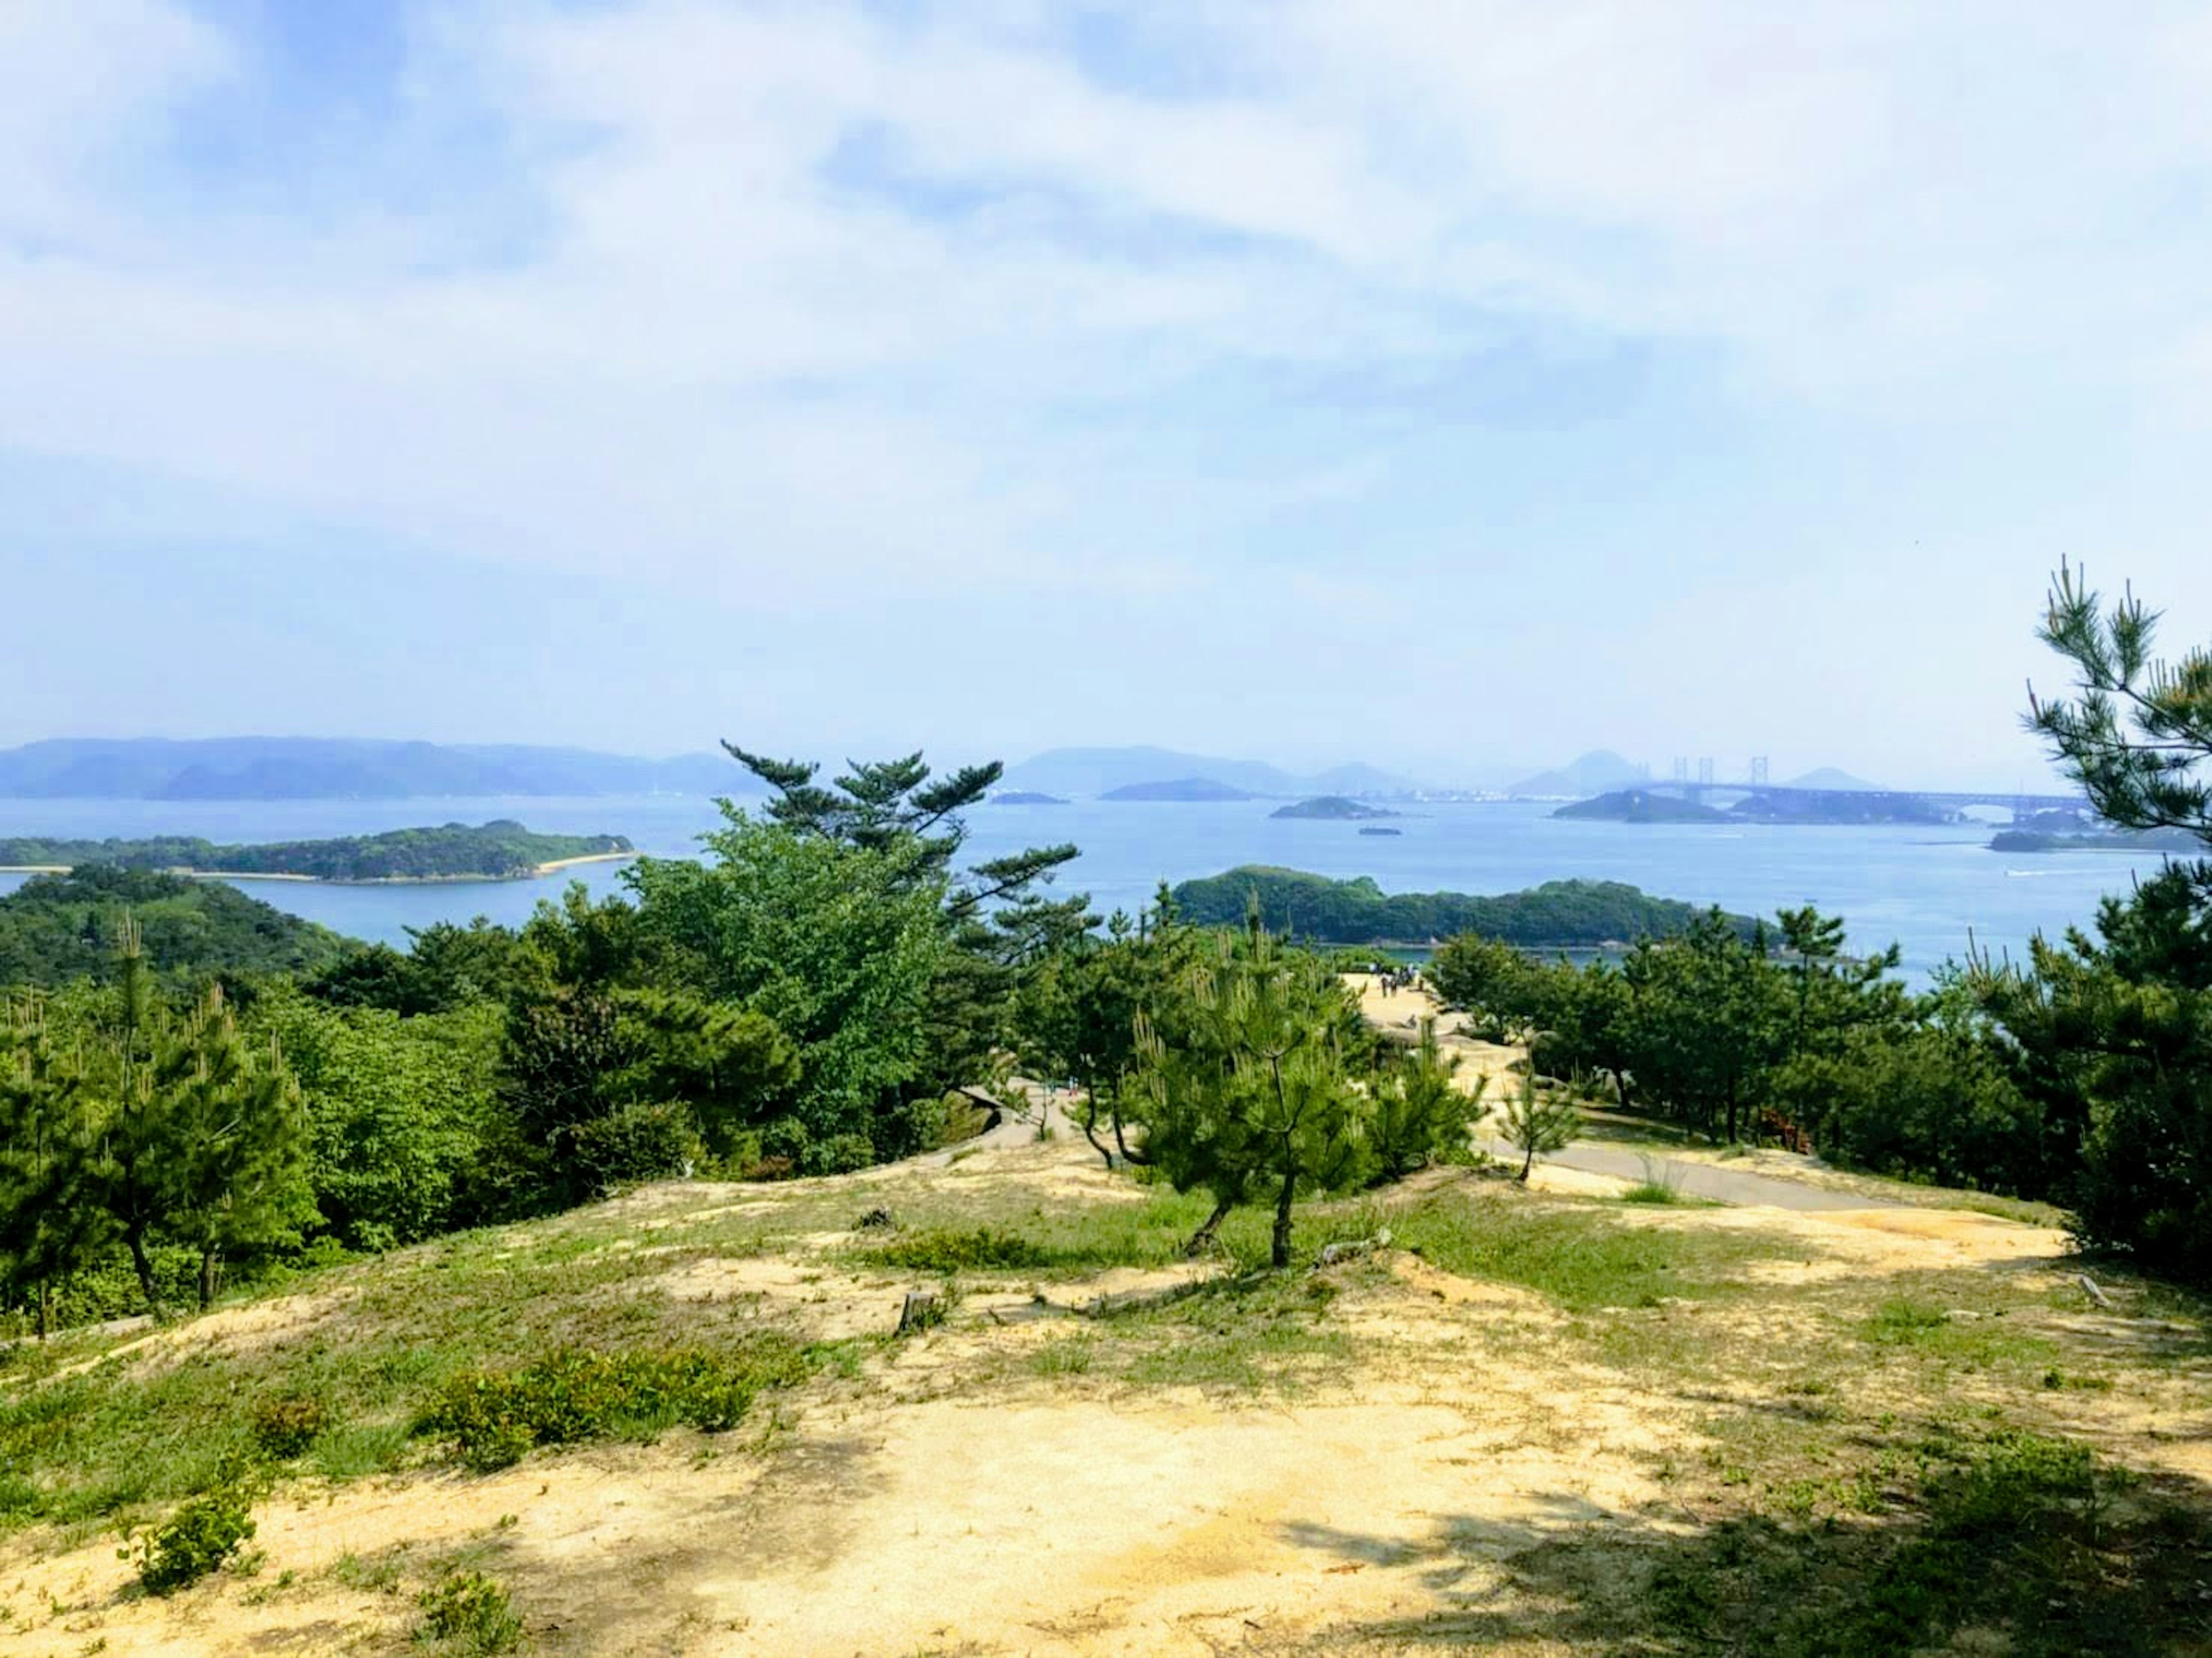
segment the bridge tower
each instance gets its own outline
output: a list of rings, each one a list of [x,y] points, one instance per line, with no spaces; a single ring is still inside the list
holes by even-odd
[[[1711,785],[1715,779],[1715,762],[1711,756],[1703,756],[1698,760],[1698,781],[1702,786]]]
[[[1770,781],[1769,757],[1763,755],[1752,756],[1749,768],[1749,781],[1755,786],[1765,786]]]

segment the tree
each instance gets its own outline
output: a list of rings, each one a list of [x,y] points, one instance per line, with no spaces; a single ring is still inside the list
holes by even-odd
[[[1119,911],[1108,920],[1103,934],[1086,933],[1053,952],[1017,993],[1009,1023],[1017,1059],[1035,1074],[1075,1082],[1081,1092],[1073,1108],[1088,1141],[1111,1169],[1116,1157],[1142,1164],[1146,1155],[1128,1142],[1125,1101],[1140,1059],[1136,1034],[1139,1014],[1147,1018],[1155,1032],[1173,1029],[1185,981],[1199,963],[1203,935],[1182,925],[1164,882],[1153,907],[1132,920]]]
[[[273,1041],[258,1048],[243,1037],[218,986],[162,1034],[159,1074],[167,1081],[159,1177],[162,1228],[167,1233],[197,1252],[198,1303],[204,1311],[216,1295],[218,1266],[226,1256],[276,1243],[297,1242],[302,1225],[316,1218],[307,1175],[308,1134],[299,1089]]]
[[[1217,1201],[1212,1226],[1231,1208],[1270,1188],[1275,1206],[1270,1260],[1278,1269],[1290,1265],[1293,1203],[1299,1192],[1341,1190],[1361,1182],[1369,1166],[1364,1101],[1346,1074],[1340,1037],[1347,1017],[1357,1019],[1358,1009],[1340,980],[1319,958],[1279,946],[1254,912],[1242,940],[1224,935],[1213,959],[1188,977],[1184,1028],[1172,1041],[1147,1017],[1137,1025],[1140,1066],[1137,1082],[1146,1154],[1181,1191],[1206,1190]]]
[[[43,1002],[34,995],[0,1010],[0,1269],[10,1288],[30,1294],[40,1339],[49,1333],[54,1284],[94,1260],[111,1238],[108,1218],[86,1189],[94,1139],[84,1072],[78,1055],[64,1048],[48,1029]]]
[[[961,812],[983,801],[1004,773],[1000,762],[963,768],[935,778],[919,752],[892,761],[854,765],[827,786],[817,782],[817,763],[767,758],[725,742],[725,750],[775,793],[764,809],[767,821],[799,838],[890,859],[903,890],[933,893],[946,948],[935,963],[927,1011],[925,1062],[910,1083],[914,1096],[934,1101],[949,1087],[971,1082],[988,1071],[990,1054],[1005,1038],[1012,998],[1030,974],[1095,924],[1084,896],[1053,900],[1045,890],[1079,851],[1072,843],[1030,848],[963,868],[958,860],[968,835]]]
[[[2063,565],[2053,580],[2039,637],[2069,662],[2076,679],[2076,699],[2041,699],[2030,688],[2029,729],[2044,736],[2059,765],[2085,790],[2096,813],[2109,822],[2130,829],[2181,828],[2212,846],[2212,780],[2201,768],[2212,755],[2212,653],[2199,647],[2171,664],[2150,654],[2159,617],[2129,591],[2107,610],[2085,580]]]
[[[1580,1131],[1580,1113],[1571,1098],[1561,1092],[1543,1090],[1537,1080],[1533,1064],[1523,1072],[1519,1090],[1500,1107],[1499,1116],[1502,1139],[1523,1155],[1524,1161],[1516,1178],[1525,1183],[1529,1177],[1536,1157],[1565,1149]]]
[[[1489,1078],[1478,1075],[1472,1090],[1461,1089],[1455,1080],[1460,1057],[1442,1052],[1432,1017],[1421,1020],[1418,1046],[1391,1059],[1370,1085],[1371,1114],[1369,1133],[1376,1177],[1382,1180],[1398,1180],[1444,1157],[1464,1156],[1473,1125],[1486,1112],[1482,1099]]]

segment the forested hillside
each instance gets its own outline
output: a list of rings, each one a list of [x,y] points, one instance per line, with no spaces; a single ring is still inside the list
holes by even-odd
[[[101,865],[140,870],[295,876],[337,882],[520,878],[562,860],[629,853],[634,848],[625,837],[610,835],[580,835],[538,834],[513,820],[496,820],[475,827],[457,823],[370,835],[280,843],[219,845],[195,837],[88,840],[0,839],[0,867],[80,867]]]
[[[0,987],[58,987],[80,978],[105,980],[116,967],[116,944],[126,912],[141,929],[148,965],[163,977],[196,980],[216,975],[299,974],[331,967],[354,947],[338,934],[276,909],[223,884],[123,868],[92,866],[65,876],[37,877],[0,899]]]
[[[1577,880],[1552,882],[1523,892],[1486,897],[1450,892],[1386,894],[1370,877],[1342,881],[1294,870],[1253,865],[1177,885],[1174,902],[1194,925],[1232,925],[1244,919],[1249,896],[1256,894],[1266,926],[1302,938],[1335,944],[1419,942],[1472,932],[1525,947],[1589,947],[1684,932],[1700,913],[1692,903],[1651,896],[1626,884]],[[1732,918],[1747,932],[1748,918]]]

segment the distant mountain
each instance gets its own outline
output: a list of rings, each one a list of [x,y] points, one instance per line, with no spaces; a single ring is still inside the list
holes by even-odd
[[[652,793],[750,793],[758,790],[750,776],[723,755],[701,753],[657,761],[565,748],[513,745],[441,745],[422,742],[284,738],[236,738],[211,739],[56,739],[0,751],[0,798],[237,800],[517,796],[536,797]]]
[[[1169,779],[1206,779],[1255,796],[1294,799],[1328,793],[1348,795],[1404,793],[1419,786],[1411,780],[1364,764],[1346,764],[1313,776],[1297,775],[1265,762],[1205,756],[1150,746],[1061,749],[1048,750],[1009,768],[1004,780],[1007,787],[1079,798],[1103,798],[1115,789]]]
[[[1882,785],[1866,780],[1832,767],[1822,767],[1787,780],[1779,786],[1803,789],[1882,792]]]
[[[1566,766],[1533,775],[1509,786],[1506,793],[1527,797],[1592,796],[1648,780],[1648,771],[1610,750],[1595,750],[1585,753]]]
[[[1106,792],[1099,799],[1110,802],[1189,803],[1250,800],[1257,797],[1253,793],[1208,778],[1194,777],[1165,781],[1135,783]]]
[[[1039,792],[1014,790],[988,796],[986,804],[995,805],[1060,805],[1068,804],[1064,799]]]
[[[1644,790],[1626,790],[1562,805],[1550,815],[1562,820],[1608,821],[1634,823],[1719,823],[1732,821],[1727,812],[1697,803]]]

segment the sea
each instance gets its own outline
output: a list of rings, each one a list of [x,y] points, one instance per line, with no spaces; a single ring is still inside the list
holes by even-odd
[[[969,813],[969,854],[977,860],[1031,845],[1073,841],[1082,855],[1061,872],[1059,890],[1087,892],[1103,914],[1147,903],[1158,886],[1257,863],[1339,877],[1371,876],[1386,891],[1510,892],[1562,878],[1620,880],[1656,895],[1759,915],[1808,902],[1845,918],[1850,947],[1866,953],[1899,944],[1907,975],[1917,983],[1972,948],[2022,958],[2031,936],[2093,925],[2100,900],[2160,866],[2160,855],[2097,852],[2002,853],[1989,850],[1990,821],[1942,827],[1632,824],[1555,820],[1547,802],[1417,804],[1388,824],[1398,835],[1360,835],[1358,823],[1273,818],[1277,802],[1115,803],[1091,800],[1040,805],[983,805]],[[513,818],[544,832],[624,835],[647,856],[698,857],[700,836],[721,821],[713,799],[673,794],[631,797],[211,802],[0,800],[0,835],[91,837],[189,835],[224,844],[321,838],[428,824]],[[594,863],[533,881],[348,885],[246,880],[237,884],[266,902],[358,938],[406,946],[408,929],[479,916],[517,925],[574,879],[598,895],[623,890],[623,865]],[[0,875],[0,892],[28,878]]]

